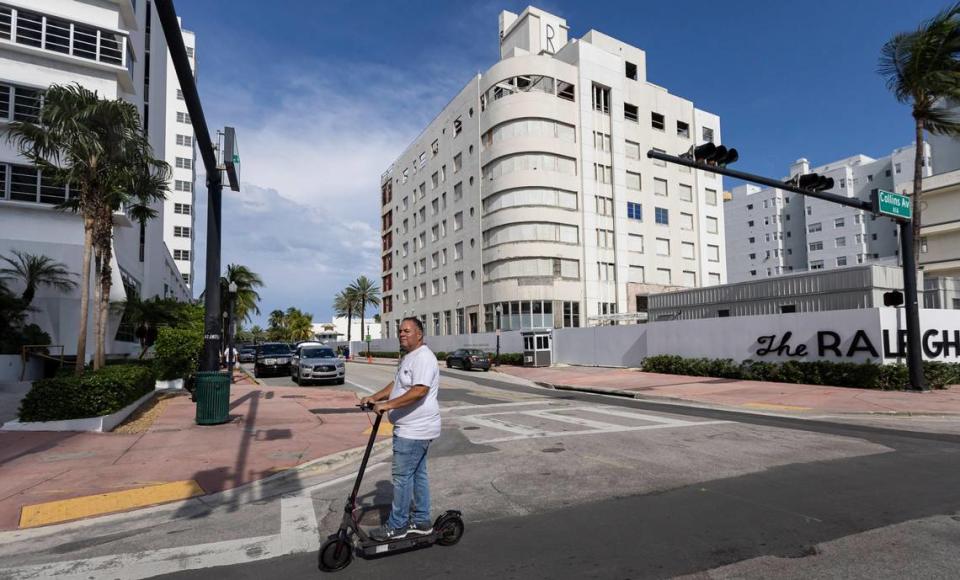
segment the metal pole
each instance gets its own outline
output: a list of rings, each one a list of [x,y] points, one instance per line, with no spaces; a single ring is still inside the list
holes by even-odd
[[[236,294],[231,292],[229,302],[228,335],[228,370],[230,377],[230,382],[233,383],[233,373],[235,362],[234,348],[236,330],[235,329],[235,317],[234,313],[235,309],[235,300]]]
[[[923,367],[917,284],[917,272],[914,253],[913,228],[913,222],[905,221],[899,221],[899,231],[903,269],[907,339],[907,363],[911,390],[922,391],[927,390],[923,371]]]

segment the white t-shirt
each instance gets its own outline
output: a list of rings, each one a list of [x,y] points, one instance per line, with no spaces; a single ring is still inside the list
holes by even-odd
[[[428,394],[413,404],[389,411],[389,418],[394,427],[394,433],[400,437],[419,440],[433,440],[441,434],[441,420],[438,401],[439,381],[439,368],[435,354],[426,345],[422,345],[403,357],[400,362],[389,399],[393,400],[405,394],[411,387],[419,385],[429,387]]]

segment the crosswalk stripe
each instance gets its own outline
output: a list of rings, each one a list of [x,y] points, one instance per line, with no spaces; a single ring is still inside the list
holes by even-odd
[[[567,415],[563,415],[558,412],[549,410],[542,410],[540,411],[524,411],[519,414],[541,418],[553,421],[568,423],[603,431],[616,430],[624,426],[615,424],[596,421]]]

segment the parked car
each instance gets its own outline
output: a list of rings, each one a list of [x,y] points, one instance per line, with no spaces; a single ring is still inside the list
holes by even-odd
[[[287,343],[262,343],[257,346],[254,370],[254,376],[259,378],[268,374],[286,374],[290,372],[291,354]]]
[[[256,358],[256,347],[250,346],[245,347],[238,348],[238,359],[240,363],[247,362],[255,362]]]
[[[465,370],[478,369],[485,371],[489,371],[491,364],[487,354],[481,350],[477,349],[459,349],[448,355],[446,359],[446,366],[449,368],[460,368]]]
[[[344,384],[346,374],[344,361],[337,354],[333,348],[317,343],[301,343],[297,348],[293,356],[291,364],[291,377],[293,381],[302,386],[307,384],[311,381],[328,380],[334,381],[338,384]]]

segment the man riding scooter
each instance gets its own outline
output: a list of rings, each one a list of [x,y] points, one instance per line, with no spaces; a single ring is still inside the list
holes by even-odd
[[[402,320],[399,331],[400,348],[403,354],[394,380],[377,393],[361,400],[361,405],[373,404],[376,413],[388,412],[393,427],[393,465],[392,474],[394,494],[390,517],[379,529],[371,533],[371,537],[378,541],[399,539],[414,534],[428,535],[434,531],[430,516],[430,500],[426,456],[431,442],[440,435],[441,421],[438,401],[439,379],[439,368],[435,354],[423,343],[423,326],[419,319],[411,317]],[[415,507],[411,514],[411,499]]]

